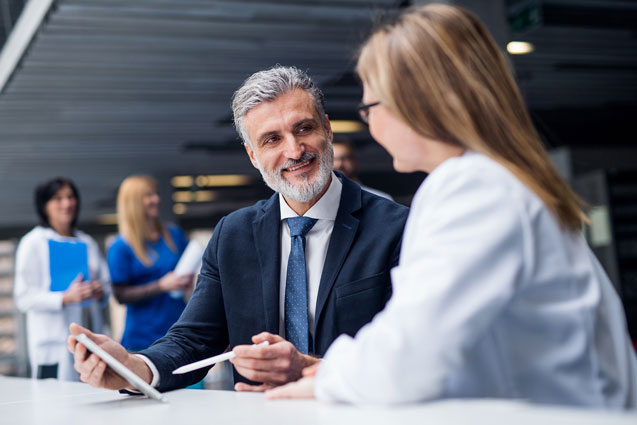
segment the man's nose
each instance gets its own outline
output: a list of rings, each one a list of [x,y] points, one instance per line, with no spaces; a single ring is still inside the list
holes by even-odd
[[[285,154],[287,158],[294,159],[298,159],[304,154],[305,150],[305,145],[297,138],[292,135],[285,138]]]

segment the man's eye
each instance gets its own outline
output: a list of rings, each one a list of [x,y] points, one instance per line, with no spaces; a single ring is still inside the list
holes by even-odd
[[[274,136],[270,136],[272,137],[269,137],[264,140],[264,144],[267,144],[276,142],[278,139],[278,137]]]
[[[298,131],[301,133],[303,133],[308,132],[312,130],[312,127],[308,125],[309,126],[306,126],[300,127]]]

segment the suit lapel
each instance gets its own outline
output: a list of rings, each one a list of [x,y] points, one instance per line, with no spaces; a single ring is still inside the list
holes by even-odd
[[[254,240],[256,245],[258,258],[262,274],[262,285],[265,319],[265,330],[274,334],[279,334],[279,300],[280,278],[280,211],[278,194],[274,194],[264,205],[260,215],[256,219],[253,224]]]
[[[343,263],[349,252],[358,228],[359,220],[351,214],[361,209],[361,190],[359,186],[339,173],[342,183],[342,189],[339,207],[331,236],[321,277],[317,300],[315,316],[315,324],[319,323],[325,304],[334,284]]]

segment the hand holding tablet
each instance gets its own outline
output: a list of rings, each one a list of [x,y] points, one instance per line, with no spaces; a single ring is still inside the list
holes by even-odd
[[[152,387],[111,355],[82,333],[83,334],[74,335],[75,339],[89,350],[95,354],[117,373],[123,378],[136,388],[149,397],[161,402],[166,402],[169,400],[154,388]]]

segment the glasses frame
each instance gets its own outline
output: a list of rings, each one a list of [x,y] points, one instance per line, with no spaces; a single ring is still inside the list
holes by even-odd
[[[374,102],[366,104],[360,104],[357,108],[361,119],[365,124],[369,123],[368,119],[369,115],[369,109],[375,106],[381,105],[379,101],[376,102]]]

